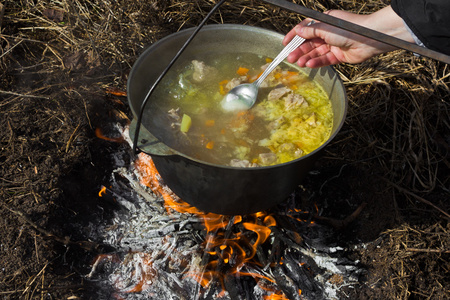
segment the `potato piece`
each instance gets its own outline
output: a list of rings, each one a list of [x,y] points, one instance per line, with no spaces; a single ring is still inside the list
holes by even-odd
[[[192,122],[191,117],[185,114],[183,114],[182,120],[181,122],[180,131],[185,133],[188,132],[192,124]]]

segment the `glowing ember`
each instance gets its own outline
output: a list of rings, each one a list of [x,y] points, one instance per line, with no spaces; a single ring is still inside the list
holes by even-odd
[[[98,194],[99,197],[103,197],[104,194],[106,194],[106,188],[107,187],[103,186],[102,187]]]

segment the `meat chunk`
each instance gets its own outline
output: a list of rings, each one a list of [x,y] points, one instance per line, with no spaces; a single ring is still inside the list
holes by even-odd
[[[268,125],[268,129],[271,130],[275,130],[280,128],[286,121],[285,117],[282,116],[273,121]]]
[[[275,163],[277,161],[277,157],[275,153],[269,152],[271,153],[263,153],[259,154],[259,159],[263,165],[269,165]]]
[[[239,85],[243,83],[249,82],[246,76],[242,76],[240,77],[234,78],[229,81],[226,85],[225,88],[228,90],[230,90]]]
[[[304,97],[298,94],[294,93],[290,93],[284,98],[285,102],[285,108],[288,110],[292,109],[301,105],[305,105],[307,106],[308,104],[304,98]]]
[[[278,100],[280,99],[287,94],[292,92],[290,89],[284,86],[282,87],[273,89],[273,90],[269,92],[268,96],[268,100],[271,101]]]
[[[303,150],[302,150],[298,148],[294,153],[295,157],[298,158],[304,155],[302,154],[304,153]]]
[[[260,86],[262,88],[273,87],[280,83],[280,80],[276,77],[274,75],[281,72],[281,69],[278,65],[267,77],[262,83]],[[267,69],[267,68],[270,63],[264,64],[266,65],[261,66],[261,70],[263,71]]]
[[[181,122],[180,112],[180,108],[173,108],[168,111],[168,116],[171,122],[171,128],[176,128],[180,126]]]
[[[194,70],[192,77],[195,82],[202,82],[206,80],[209,80],[217,75],[218,71],[214,68],[205,64],[203,61],[193,60],[192,63]]]
[[[248,160],[232,159],[230,162],[230,166],[235,167],[247,168],[248,167],[258,167],[258,164],[249,162]]]

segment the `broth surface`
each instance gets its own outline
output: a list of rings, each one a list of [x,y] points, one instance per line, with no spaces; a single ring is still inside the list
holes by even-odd
[[[261,86],[256,104],[249,110],[237,112],[224,112],[220,103],[228,91],[236,85],[255,81],[271,60],[248,52],[217,57],[203,56],[169,72],[152,95],[161,110],[167,113],[167,119],[159,126],[170,126],[173,135],[163,142],[177,151],[200,160],[216,164],[243,167],[265,166],[283,163],[293,160],[309,153],[321,146],[330,136],[333,119],[331,103],[323,89],[297,68],[285,63],[280,64],[265,80]]]

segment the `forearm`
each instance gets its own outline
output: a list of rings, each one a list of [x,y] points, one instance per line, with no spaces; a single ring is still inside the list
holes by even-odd
[[[397,38],[413,43],[415,42],[413,37],[410,32],[407,28],[402,18],[395,13],[391,6],[387,6],[380,10],[367,16],[367,17],[362,19],[360,25]],[[380,52],[374,54],[379,54],[397,49],[395,47],[373,40],[371,40],[366,43],[371,46],[377,48]]]

